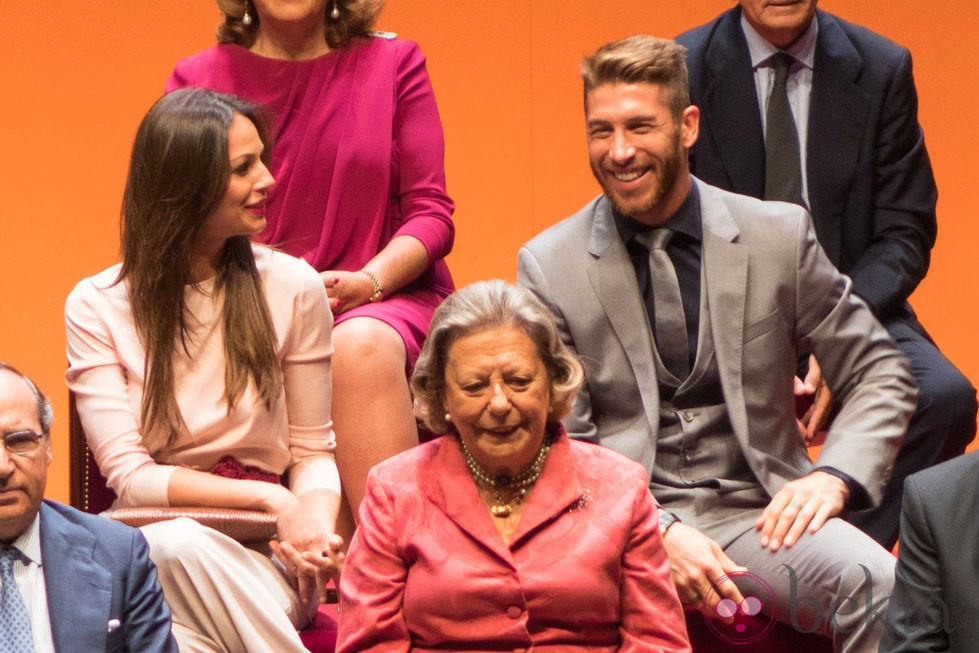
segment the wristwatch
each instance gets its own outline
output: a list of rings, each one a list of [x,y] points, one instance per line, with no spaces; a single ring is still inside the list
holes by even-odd
[[[675,523],[680,521],[679,517],[673,513],[667,511],[660,507],[658,510],[658,523],[661,536],[665,536],[668,529]]]

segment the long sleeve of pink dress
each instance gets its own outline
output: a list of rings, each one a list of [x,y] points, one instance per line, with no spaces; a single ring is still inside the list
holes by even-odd
[[[103,474],[123,505],[168,505],[168,482],[177,466],[207,471],[225,454],[277,474],[288,473],[290,487],[297,496],[311,489],[324,488],[339,493],[340,485],[334,454],[335,443],[330,414],[331,402],[330,366],[332,321],[323,284],[309,265],[290,256],[256,245],[253,249],[275,331],[277,349],[285,388],[269,410],[250,386],[230,412],[224,397],[225,359],[220,314],[220,296],[214,292],[213,279],[185,289],[185,302],[194,322],[187,353],[178,347],[174,365],[176,399],[186,426],[170,446],[149,450],[140,433],[140,410],[143,395],[145,350],[134,326],[126,282],[114,283],[120,270],[118,265],[80,282],[66,300],[66,322],[69,368],[65,376],[75,397],[89,445]]]

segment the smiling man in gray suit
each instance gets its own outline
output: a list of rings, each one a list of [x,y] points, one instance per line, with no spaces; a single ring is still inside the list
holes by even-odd
[[[699,112],[689,101],[683,48],[668,40],[639,36],[608,44],[583,63],[587,136],[592,171],[605,192],[571,217],[540,234],[519,251],[519,279],[551,306],[566,339],[584,361],[588,380],[565,424],[572,435],[601,443],[644,463],[651,474],[651,490],[661,506],[661,527],[681,600],[690,605],[739,605],[742,601],[737,575],[751,573],[772,587],[777,604],[766,606],[777,618],[833,637],[837,651],[875,651],[881,630],[880,616],[893,582],[894,558],[870,538],[837,516],[878,502],[915,403],[915,389],[907,362],[866,306],[819,248],[809,215],[800,206],[739,196],[707,185],[689,175],[687,152],[697,140]],[[792,382],[799,350],[815,352],[830,387],[842,405],[815,466],[810,462],[795,419]],[[663,232],[669,233],[665,258],[656,243]]]
[[[176,653],[177,647],[171,635],[171,615],[158,582],[155,567],[149,558],[146,542],[139,530],[50,501],[42,500],[46,482],[46,470],[52,458],[50,443],[51,407],[36,385],[11,366],[0,363],[0,575],[14,580],[15,589],[0,581],[3,604],[0,614],[0,648],[4,653],[66,651],[133,653]]]

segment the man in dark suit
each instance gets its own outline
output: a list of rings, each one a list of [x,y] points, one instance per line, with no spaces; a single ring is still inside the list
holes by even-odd
[[[979,650],[979,594],[976,590],[976,579],[979,575],[979,560],[976,555],[979,544],[979,531],[976,527],[975,508],[979,501],[979,452],[974,452],[909,476],[905,481],[901,520],[900,548],[895,587],[887,614],[885,635],[880,648],[881,653],[923,653],[943,651],[967,652]]]
[[[171,619],[144,539],[138,530],[43,499],[47,469],[52,457],[50,443],[51,405],[32,381],[12,367],[0,362],[0,433],[3,439],[0,449],[0,566],[4,580],[13,579],[12,587],[3,583],[4,608],[0,620],[0,649],[7,651],[55,651],[168,652],[178,650],[171,634]]]
[[[572,436],[592,440],[642,462],[651,476],[650,487],[660,506],[660,524],[679,596],[685,604],[721,610],[745,604],[734,577],[752,573],[771,588],[773,603],[766,601],[766,614],[833,637],[837,651],[875,651],[883,627],[877,615],[893,584],[893,556],[865,534],[836,516],[846,507],[877,502],[914,406],[915,390],[907,361],[818,245],[807,211],[793,204],[761,201],[702,183],[689,174],[687,152],[698,137],[699,111],[689,100],[683,49],[668,40],[639,35],[604,46],[583,64],[587,139],[592,170],[604,192],[574,215],[539,234],[519,251],[518,280],[539,295],[555,314],[563,338],[586,364],[586,382],[564,424]],[[800,346],[816,352],[843,405],[814,466],[797,431],[791,385]],[[803,620],[796,619],[801,608],[812,610]]]
[[[850,521],[889,548],[897,539],[902,483],[906,475],[962,452],[975,434],[977,404],[973,385],[938,351],[906,300],[925,275],[936,233],[935,205],[938,194],[917,116],[917,100],[909,51],[882,37],[815,8],[818,0],[799,0],[789,3],[766,0],[743,0],[710,23],[680,35],[676,40],[687,48],[691,101],[701,109],[701,135],[691,152],[691,171],[702,180],[729,190],[762,198],[796,201],[810,209],[819,241],[836,267],[853,279],[853,291],[866,302],[910,360],[920,392],[918,407],[896,462],[892,479],[878,508],[850,515]],[[798,144],[767,135],[779,119],[771,118],[779,51],[791,55],[785,87]],[[774,144],[789,142],[798,177],[795,192],[780,197],[772,176],[790,167],[781,158],[788,146]],[[820,389],[818,365],[812,365],[805,384],[796,381],[797,394]],[[830,393],[817,392],[816,407],[821,414],[828,407]],[[806,435],[812,437],[822,421],[818,417],[809,422]]]

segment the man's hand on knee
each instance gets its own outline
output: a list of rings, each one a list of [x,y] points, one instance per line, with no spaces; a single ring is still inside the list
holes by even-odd
[[[816,532],[830,518],[841,513],[849,497],[849,490],[844,482],[838,477],[822,471],[814,471],[799,479],[788,483],[773,497],[756,522],[755,527],[761,533],[761,544],[776,552],[782,545],[790,547],[798,541],[805,531]]]
[[[707,598],[710,607],[714,608],[721,599],[728,598],[740,605],[743,600],[741,592],[727,575],[733,572],[745,572],[747,568],[739,565],[729,558],[716,542],[691,526],[679,522],[671,526],[664,537],[664,544],[670,557],[671,575],[682,603],[686,605],[701,606]]]

